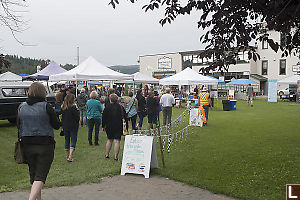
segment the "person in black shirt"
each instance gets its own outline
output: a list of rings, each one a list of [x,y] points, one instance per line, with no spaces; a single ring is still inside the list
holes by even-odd
[[[103,112],[102,125],[103,131],[105,131],[107,135],[106,151],[105,158],[107,159],[109,158],[109,154],[112,146],[112,142],[114,141],[114,157],[115,161],[118,161],[118,156],[120,148],[120,144],[121,136],[123,133],[123,122],[125,119],[124,114],[125,112],[124,107],[117,103],[119,97],[115,94],[111,94],[109,97],[110,101],[110,105],[109,103],[105,108]]]
[[[146,100],[142,93],[142,91],[140,88],[137,92],[136,98],[138,101],[138,117],[139,115],[138,128],[141,129],[142,129],[143,122],[143,118],[147,115],[146,106]]]
[[[150,134],[150,128],[156,129],[157,118],[158,114],[158,106],[159,102],[157,98],[154,97],[154,92],[150,91],[147,98],[147,104],[146,102],[147,108],[148,120],[148,124],[149,136]],[[155,135],[155,132],[154,133]]]
[[[73,154],[75,150],[77,139],[79,124],[80,116],[79,111],[75,103],[75,95],[73,94],[68,94],[65,98],[65,99],[62,105],[62,124],[64,132],[65,140],[65,149],[66,153],[67,161],[72,162],[73,162]],[[71,144],[70,146],[70,142],[71,140]]]
[[[107,94],[107,96],[106,96],[104,105],[105,107],[109,105],[110,103],[109,97],[110,95],[115,93],[115,89],[113,88],[109,88]]]

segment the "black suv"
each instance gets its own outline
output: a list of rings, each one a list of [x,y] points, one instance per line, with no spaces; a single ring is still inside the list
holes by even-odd
[[[26,101],[27,97],[28,89],[32,82],[28,81],[23,81],[25,82],[0,82],[0,120],[6,120],[6,119],[12,123],[16,122],[17,112],[18,107],[21,103]],[[50,87],[44,86],[46,87],[47,95],[47,102],[51,103],[54,107],[55,100],[55,96]]]

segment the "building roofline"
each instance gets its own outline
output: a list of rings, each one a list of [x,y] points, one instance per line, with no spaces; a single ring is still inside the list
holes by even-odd
[[[170,53],[166,53],[152,54],[142,55],[138,57],[154,56],[164,55],[171,54],[178,54],[181,52],[172,52]]]
[[[196,50],[182,51],[167,53],[150,54],[138,56],[141,57],[152,56],[156,56],[172,54],[182,54],[180,55],[185,54],[190,54],[195,53],[193,54],[198,54],[206,50],[204,49],[200,49],[202,50]],[[256,48],[258,47],[253,47]]]

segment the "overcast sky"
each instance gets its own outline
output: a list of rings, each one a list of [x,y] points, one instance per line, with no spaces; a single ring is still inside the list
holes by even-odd
[[[126,0],[119,0],[121,4],[114,9],[108,4],[108,0],[84,0],[79,1],[69,0],[27,0],[28,7],[24,10],[29,11],[24,14],[24,19],[29,20],[27,25],[28,29],[17,36],[22,41],[33,46],[23,46],[16,42],[9,32],[1,26],[0,45],[4,54],[17,55],[28,57],[46,59],[48,58],[60,64],[70,63],[76,65],[77,45],[80,49],[80,62],[90,56],[92,56],[100,62],[108,66],[117,64],[124,65],[137,64],[139,56],[144,55],[202,49],[204,46],[198,41],[202,31],[197,28],[197,20],[199,15],[184,16],[177,19],[170,25],[168,24],[163,27],[158,23],[163,15],[163,10],[159,11],[145,13],[141,8],[147,1],[138,0],[138,3],[133,4]]]

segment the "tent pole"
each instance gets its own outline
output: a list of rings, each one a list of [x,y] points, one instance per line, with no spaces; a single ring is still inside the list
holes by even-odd
[[[133,81],[133,95],[135,95],[135,81]]]
[[[218,84],[217,87],[217,110],[218,108],[218,95],[219,97],[218,88]]]
[[[75,89],[76,87],[76,93],[75,91],[76,94],[76,98],[78,94],[77,87],[78,89],[78,81],[76,81],[76,85]]]

